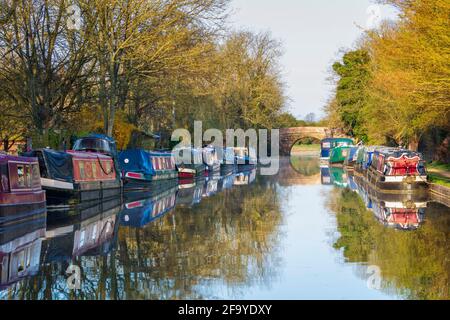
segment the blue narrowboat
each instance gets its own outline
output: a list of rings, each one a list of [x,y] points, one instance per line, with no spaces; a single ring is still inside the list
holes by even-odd
[[[126,150],[119,153],[119,163],[125,190],[131,190],[163,188],[167,185],[171,186],[177,183],[178,176],[178,172],[176,168],[175,159],[172,153],[166,152],[151,152],[143,150]]]

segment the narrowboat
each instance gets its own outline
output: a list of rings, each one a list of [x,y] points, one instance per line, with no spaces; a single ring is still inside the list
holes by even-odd
[[[241,148],[234,148],[235,158],[235,159],[237,166],[237,171],[240,172],[251,171],[255,169],[257,164],[257,159],[255,150],[246,148],[239,147]]]
[[[17,236],[7,241],[2,241],[3,234],[0,234],[0,290],[6,289],[22,279],[36,275],[39,271],[43,239],[45,238],[46,228],[45,229],[45,223],[38,228],[20,236]],[[11,238],[7,234],[6,238]]]
[[[345,138],[328,138],[321,141],[321,160],[323,161],[327,161],[329,160],[331,156],[331,152],[333,148],[345,146],[351,146],[354,144],[353,140]]]
[[[46,212],[46,195],[44,190],[42,190],[40,176],[39,164],[37,158],[21,157],[12,156],[4,154],[0,154],[0,227],[6,227],[13,224],[26,222],[41,218],[45,218]]]
[[[203,161],[206,167],[205,168],[205,174],[208,175],[212,175],[216,173],[220,174],[221,164],[219,152],[215,147],[211,146],[207,146],[202,149],[203,157]]]
[[[356,147],[350,147],[349,151],[344,161],[344,164],[348,171],[349,170],[353,170],[358,158],[358,153],[360,149],[364,149],[362,147],[358,147],[354,146]]]
[[[374,151],[373,157],[371,165],[367,171],[367,179],[369,183],[373,185],[378,192],[387,193],[406,193],[406,194],[425,191],[428,185],[425,163],[421,154],[419,153],[397,148],[381,148]]]
[[[175,159],[172,153],[164,152],[151,152],[143,150],[127,150],[119,153],[119,166],[123,181],[124,191],[143,190],[147,190],[164,191],[178,184],[178,172],[176,168]]]
[[[104,135],[91,135],[77,140],[74,145],[73,150],[63,151],[57,151],[50,149],[45,149],[35,150],[25,155],[39,158],[39,165],[41,173],[41,182],[42,186],[47,192],[47,196],[50,202],[58,201],[68,199],[75,201],[83,201],[100,200],[120,196],[121,192],[121,182],[116,161],[117,153],[114,140]]]
[[[121,226],[137,228],[141,228],[162,217],[174,209],[176,205],[177,194],[178,188],[173,188],[153,198],[140,200],[131,202],[125,204],[120,216],[120,222]]]
[[[177,167],[179,179],[194,179],[205,175],[206,166],[203,162],[203,153],[201,149],[187,148],[182,148],[174,150]]]
[[[354,146],[337,146],[331,150],[330,157],[329,161],[330,165],[343,165],[346,159],[351,155],[352,151],[352,150],[356,151]]]
[[[223,151],[223,156],[221,162],[221,176],[224,176],[229,175],[235,173],[237,168],[236,165],[235,153],[233,148],[224,148]]]

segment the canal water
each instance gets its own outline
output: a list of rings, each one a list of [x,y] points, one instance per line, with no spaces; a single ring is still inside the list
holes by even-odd
[[[38,223],[0,234],[0,299],[449,299],[450,209],[426,197],[418,199],[384,199],[372,193],[353,176],[338,169],[320,169],[318,158],[294,156],[282,160],[279,175],[271,177],[259,176],[256,172],[184,185],[150,197],[136,195],[123,201],[115,200],[100,204],[84,204],[74,209],[49,208],[48,222]]]

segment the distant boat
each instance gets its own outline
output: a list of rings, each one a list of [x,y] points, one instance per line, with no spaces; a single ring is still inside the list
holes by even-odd
[[[219,150],[218,150],[213,146],[207,146],[202,149],[203,155],[203,161],[206,167],[205,170],[207,175],[213,175],[216,173],[220,173],[221,165],[221,160],[219,157]]]
[[[341,164],[343,165],[347,159],[351,158],[351,162],[353,162],[353,157],[355,156],[357,149],[358,148],[353,145],[353,140],[348,140],[340,143],[335,143],[335,147],[331,148],[329,162],[332,165]]]
[[[177,184],[178,174],[176,167],[175,159],[172,153],[166,152],[154,152],[142,150],[127,150],[119,153],[119,165],[124,183],[124,187],[125,191],[136,190],[154,189],[159,191],[163,191]]]
[[[46,195],[41,186],[39,163],[37,158],[11,156],[4,154],[0,154],[0,229],[19,222],[30,221],[37,218],[45,217],[46,213]]]
[[[234,148],[224,148],[223,151],[223,156],[220,162],[221,164],[221,176],[225,176],[236,172],[237,168],[235,154]]]
[[[354,141],[352,139],[344,138],[327,138],[321,141],[321,160],[323,161],[327,161],[330,159],[332,150],[337,147],[343,147],[350,146],[354,145]]]
[[[178,171],[179,179],[194,179],[205,175],[206,166],[203,161],[203,153],[202,149],[198,149],[192,148],[186,147],[188,148],[181,148],[174,150],[177,162],[177,167]]]
[[[43,187],[47,192],[48,197],[54,199],[59,199],[70,198],[74,200],[81,201],[100,200],[119,196],[121,192],[121,186],[120,175],[117,170],[116,163],[117,152],[115,142],[112,138],[102,135],[93,134],[79,139],[75,142],[73,150],[65,151],[57,151],[50,149],[45,149],[35,150],[26,154],[26,156],[38,157],[41,170],[41,182]]]

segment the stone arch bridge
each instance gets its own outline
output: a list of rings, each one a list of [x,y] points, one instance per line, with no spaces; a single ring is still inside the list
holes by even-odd
[[[314,138],[320,140],[337,136],[335,131],[329,128],[323,127],[299,127],[293,128],[280,129],[280,155],[285,156],[289,156],[291,150],[295,143],[301,139],[306,138]]]

